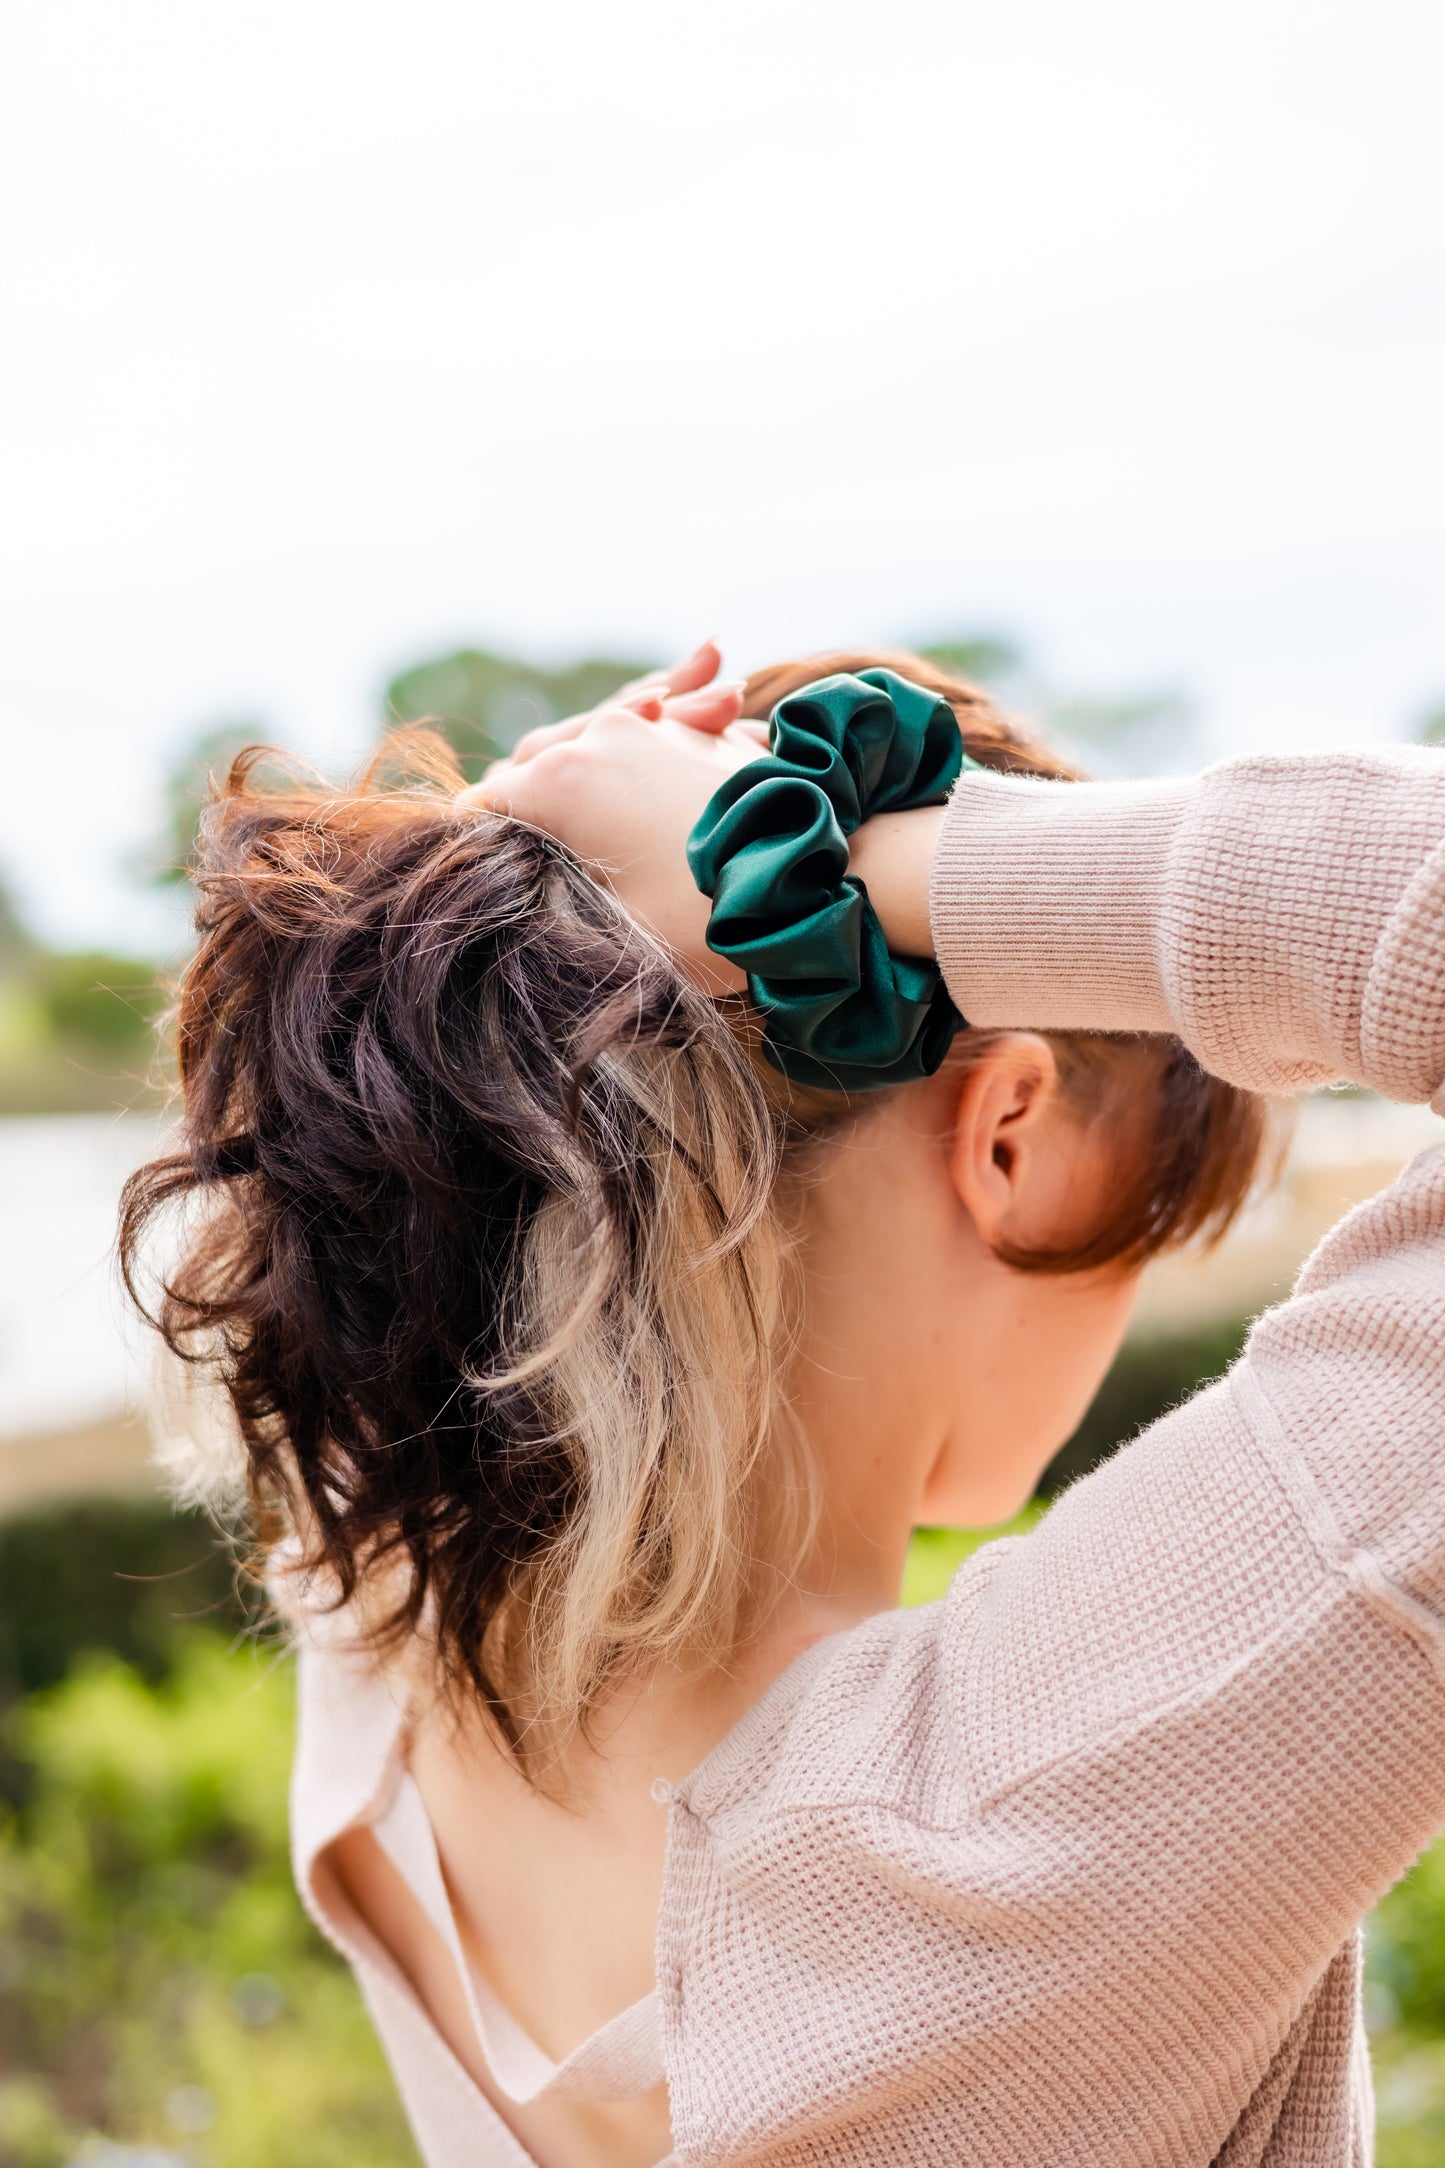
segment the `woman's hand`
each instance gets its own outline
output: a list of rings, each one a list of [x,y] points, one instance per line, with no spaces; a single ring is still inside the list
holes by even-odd
[[[693,981],[714,995],[742,989],[743,975],[706,947],[709,901],[696,889],[684,855],[690,831],[720,782],[766,747],[766,725],[739,722],[742,686],[714,683],[720,657],[710,642],[680,667],[639,681],[597,711],[528,733],[507,760],[493,765],[479,783],[460,794],[459,803],[511,815],[556,836],[605,878],[629,913],[666,943]]]
[[[597,710],[534,729],[519,739],[508,759],[508,765],[521,765],[539,754],[580,735],[597,712],[617,707],[626,707],[647,720],[672,719],[711,736],[739,721],[744,694],[742,680],[718,680],[722,654],[713,640],[703,642],[689,657],[669,670],[655,670],[619,689]],[[743,726],[759,733],[764,748],[767,742],[766,725],[750,724]]]

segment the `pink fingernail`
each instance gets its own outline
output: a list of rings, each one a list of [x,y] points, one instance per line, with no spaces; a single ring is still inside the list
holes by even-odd
[[[731,696],[742,697],[744,687],[740,681],[724,681],[674,696],[673,706],[698,705],[706,708],[714,706],[721,699]]]

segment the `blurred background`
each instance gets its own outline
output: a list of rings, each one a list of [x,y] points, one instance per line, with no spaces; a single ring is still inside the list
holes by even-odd
[[[414,2158],[353,1988],[299,1918],[283,1850],[290,1682],[211,1530],[167,1506],[148,1467],[136,1366],[108,1255],[118,1183],[164,1132],[166,1072],[153,1027],[186,941],[185,853],[208,768],[259,736],[344,771],[395,717],[441,714],[470,762],[714,633],[738,670],[843,641],[944,650],[1104,773],[1188,768],[1235,751],[1445,737],[1445,143],[1438,124],[1445,18],[1425,0],[1216,0],[1208,10],[1119,0],[1015,0],[1011,7],[736,0],[728,7],[292,0],[225,10],[173,0],[17,0],[0,21],[7,122],[0,138],[0,598],[0,2163],[19,2168],[391,2168]],[[1443,1131],[1430,1115],[1335,1092],[1303,1107],[1282,1181],[1215,1257],[1160,1268],[1115,1373],[1045,1488],[1056,1488],[1224,1363],[1329,1221]],[[1374,1921],[1369,1992],[1385,2168],[1445,2160],[1445,1855],[1430,1854]],[[974,1535],[929,1531],[915,1545],[908,1595],[934,1594]]]

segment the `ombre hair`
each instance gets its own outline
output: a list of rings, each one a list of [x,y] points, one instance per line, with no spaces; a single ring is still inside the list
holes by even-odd
[[[239,756],[206,813],[195,866],[198,940],[175,1009],[182,1120],[174,1148],[133,1175],[122,1202],[121,1253],[128,1286],[183,1364],[224,1388],[239,1436],[252,1529],[262,1555],[288,1551],[310,1598],[346,1612],[379,1656],[421,1650],[441,1690],[484,1705],[530,1775],[587,1728],[609,1689],[661,1662],[726,1661],[807,1538],[812,1478],[778,1386],[798,1303],[795,1170],[825,1179],[827,1141],[871,1104],[792,1090],[762,1061],[747,1004],[707,1000],[561,844],[508,818],[457,807],[462,775],[441,736],[415,727],[392,737],[352,788],[337,794],[260,748]],[[1132,1267],[1172,1243],[1221,1233],[1249,1188],[1264,1135],[1259,1101],[1204,1074],[1175,1040],[1052,1033],[1064,1092],[1082,1121],[1116,1126],[1120,1166],[1103,1223],[1067,1252],[1010,1256],[1021,1270]],[[951,700],[971,755],[990,766],[1054,775],[1069,772],[972,688],[908,655],[829,654],[749,681],[749,713],[824,672],[885,662]],[[157,1287],[145,1261],[148,1229],[178,1210],[182,1229]],[[963,1032],[953,1059],[965,1065],[986,1040]]]

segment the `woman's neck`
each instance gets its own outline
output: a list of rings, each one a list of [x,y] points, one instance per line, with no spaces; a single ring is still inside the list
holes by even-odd
[[[938,1386],[943,1370],[936,1341],[942,1330],[928,1293],[902,1275],[894,1282],[880,1275],[866,1229],[874,1209],[887,1211],[887,1199],[875,1199],[875,1170],[863,1159],[841,1200],[835,1190],[804,1252],[806,1315],[783,1382],[784,1420],[800,1440],[814,1492],[815,1518],[812,1536],[788,1580],[805,1614],[851,1623],[897,1604],[909,1542],[925,1487],[948,1433],[948,1409]],[[786,1471],[789,1457],[779,1451],[773,1465]],[[848,1230],[831,1224],[844,1208]],[[779,1604],[780,1625],[789,1607]]]

